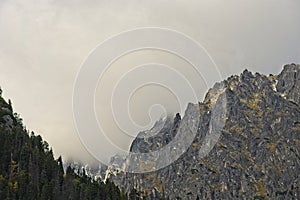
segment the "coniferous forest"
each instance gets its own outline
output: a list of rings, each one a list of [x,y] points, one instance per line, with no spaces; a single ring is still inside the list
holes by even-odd
[[[122,196],[120,190],[112,183],[108,181],[105,183],[100,180],[95,180],[87,176],[83,169],[81,172],[73,170],[70,166],[64,170],[62,158],[54,159],[53,152],[48,143],[43,140],[41,136],[27,130],[23,124],[21,118],[13,112],[11,101],[7,103],[1,96],[2,91],[0,88],[0,200],[17,199],[31,200],[38,199],[44,200],[53,199],[115,199],[125,199],[125,195]]]

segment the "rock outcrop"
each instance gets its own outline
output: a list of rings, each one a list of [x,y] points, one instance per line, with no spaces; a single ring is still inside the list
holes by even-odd
[[[176,161],[165,167],[154,172],[142,173],[126,173],[121,171],[109,177],[128,193],[133,189],[139,191],[139,197],[146,199],[284,199],[300,199],[300,108],[299,104],[300,100],[300,65],[285,65],[283,70],[278,76],[254,74],[246,70],[239,76],[232,76],[210,89],[203,103],[191,106],[182,119],[176,116],[174,122],[168,124],[159,134],[144,139],[140,137],[133,141],[131,148],[131,152],[147,152],[156,151],[166,145],[179,134],[181,134],[179,126],[188,127],[184,118],[188,118],[193,113],[193,109],[197,111],[199,120],[196,134],[187,150]],[[206,139],[220,131],[216,141]],[[210,150],[208,155],[203,154],[203,148]]]
[[[130,148],[130,152],[139,153],[147,153],[151,151],[155,151],[161,148],[169,143],[175,136],[178,130],[181,120],[181,115],[177,114],[172,123],[172,119],[169,117],[165,118],[167,119],[162,119],[156,122],[151,130],[142,132],[138,134],[137,138],[134,140]]]
[[[278,81],[276,89],[279,92],[285,97],[289,100],[293,101],[299,105],[300,103],[300,80],[299,65],[292,64],[290,65],[286,65],[283,70],[278,76]]]

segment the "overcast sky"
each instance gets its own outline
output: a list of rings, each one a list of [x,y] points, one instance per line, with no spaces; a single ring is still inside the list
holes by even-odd
[[[97,45],[109,37],[123,31],[139,27],[151,26],[169,28],[185,33],[203,45],[211,55],[218,66],[224,79],[231,74],[239,74],[245,68],[267,74],[279,72],[285,63],[300,63],[300,0],[250,0],[246,1],[238,0],[192,0],[186,1],[172,0],[130,0],[126,1],[106,0],[95,1],[77,0],[70,1],[64,0],[1,0],[0,5],[0,85],[4,91],[4,97],[12,100],[15,111],[21,114],[27,128],[41,135],[54,149],[55,155],[62,155],[66,158],[82,159],[85,163],[90,159],[80,142],[76,133],[72,115],[72,95],[74,83],[82,62]]]

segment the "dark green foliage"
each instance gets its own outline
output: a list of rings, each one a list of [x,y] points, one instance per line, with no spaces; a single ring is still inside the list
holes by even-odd
[[[89,200],[96,199],[106,199],[110,200],[121,199],[121,194],[118,188],[112,183],[108,181],[106,184],[99,180],[94,180],[86,175],[84,171],[80,174],[75,173],[73,168],[68,167],[64,173],[62,158],[54,159],[52,150],[47,142],[43,141],[42,137],[33,133],[29,136],[28,131],[23,127],[21,119],[18,114],[13,114],[11,103],[7,104],[0,96],[0,200],[14,199],[25,200],[29,199],[32,200],[37,199],[41,200],[79,199]],[[0,88],[0,95],[3,91]],[[6,119],[11,119],[9,123]]]

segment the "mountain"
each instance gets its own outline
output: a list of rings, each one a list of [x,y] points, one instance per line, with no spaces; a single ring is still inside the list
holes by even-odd
[[[168,117],[166,119],[162,119],[156,122],[151,130],[147,131],[140,132],[131,145],[130,150],[130,152],[141,153],[147,153],[151,151],[155,151],[169,143],[175,136],[179,127],[181,121],[181,117],[178,113],[172,122],[172,118]],[[144,139],[147,138],[146,140]]]
[[[64,169],[67,169],[67,167],[71,166],[74,171],[79,174],[85,172],[86,175],[96,180],[98,179],[100,180],[104,180],[107,168],[107,166],[103,164],[100,163],[96,164],[90,164],[82,163],[81,161],[67,160],[63,165]]]
[[[13,112],[11,101],[7,103],[1,96],[3,92],[0,88],[0,199],[142,199],[300,199],[300,106],[300,65],[292,64],[285,66],[280,74],[266,76],[258,73],[254,74],[246,70],[238,76],[232,76],[219,83],[209,90],[203,102],[196,104],[189,104],[183,116],[177,114],[173,117],[167,117],[158,121],[151,130],[141,132],[131,144],[129,156],[114,156],[105,176],[106,183],[101,181],[104,175],[105,166],[100,165],[95,168],[75,161],[63,163],[62,158],[54,159],[52,150],[47,142],[43,140],[41,136],[27,130],[23,124],[19,115]]]
[[[175,148],[168,150],[178,153],[178,159],[167,166],[156,164],[162,162],[168,162],[168,154],[162,160],[160,156],[151,163],[145,161],[140,157],[127,157],[120,159],[115,163],[113,158],[112,163],[107,172],[107,177],[124,190],[135,194],[135,200],[140,198],[147,199],[300,199],[300,106],[300,65],[291,64],[285,66],[280,74],[267,76],[257,73],[253,74],[246,69],[242,74],[229,77],[209,90],[204,101],[198,104],[191,104],[190,103],[182,119],[178,114],[173,120],[167,119],[158,123],[152,130],[141,132],[131,145],[131,153],[151,153],[170,146],[172,140],[176,140],[181,148],[188,144],[188,140],[192,137],[191,143],[183,153]],[[198,121],[195,135],[187,134],[187,130],[192,130],[196,118]],[[143,170],[150,171],[146,173],[135,173]],[[155,128],[163,124],[161,129]],[[127,164],[134,164],[133,168]]]
[[[14,113],[12,107],[11,102],[8,103],[1,97],[2,91],[0,88],[0,200],[10,200],[14,199],[23,200],[45,200],[80,199],[84,200],[89,199],[108,199],[112,200],[119,199],[126,199],[124,195],[122,196],[120,191],[115,185],[108,181],[105,183],[99,179],[95,179],[88,176],[84,169],[78,171],[68,165],[64,171],[64,164],[61,157],[54,159],[52,150],[47,142],[43,140],[40,135],[35,135],[32,131],[31,133],[23,126],[22,121],[18,114]]]

